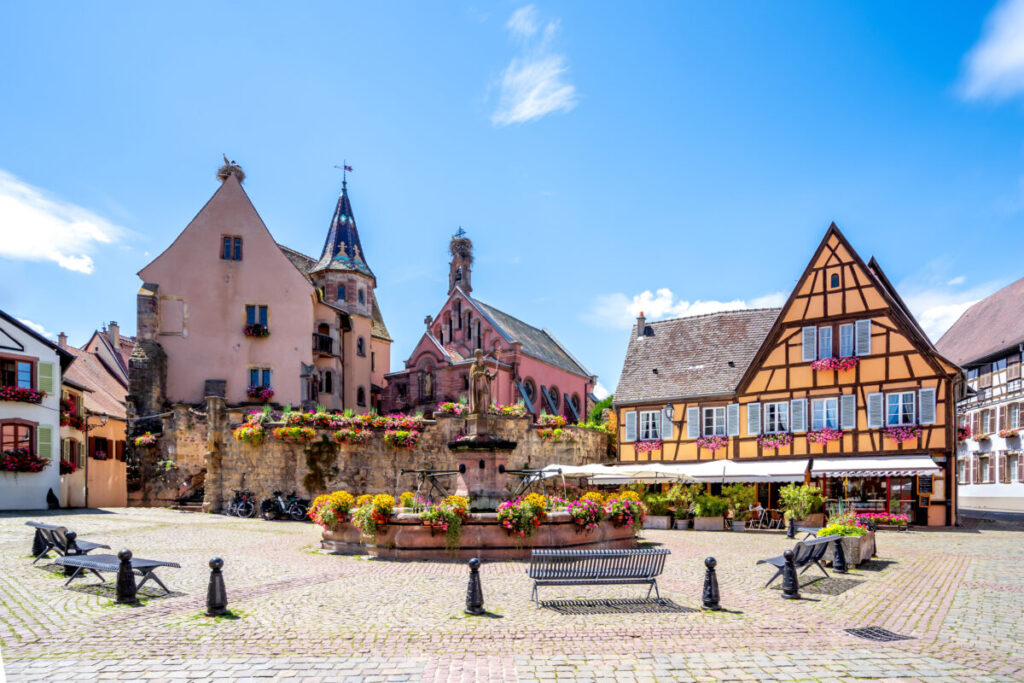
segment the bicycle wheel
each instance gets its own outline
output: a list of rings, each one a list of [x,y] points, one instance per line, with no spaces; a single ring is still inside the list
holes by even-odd
[[[277,520],[279,517],[278,507],[275,501],[269,500],[265,500],[261,505],[261,515],[265,520],[270,521]]]
[[[229,501],[225,509],[224,514],[227,516],[233,516],[237,514],[237,509],[234,501]]]
[[[255,516],[256,509],[254,503],[250,500],[244,500],[237,505],[236,512],[237,516],[244,518],[251,518]]]
[[[307,517],[307,510],[305,506],[299,503],[293,503],[289,508],[289,514],[292,520],[297,521],[305,521]]]

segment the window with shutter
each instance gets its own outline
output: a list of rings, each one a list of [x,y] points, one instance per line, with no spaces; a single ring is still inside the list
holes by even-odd
[[[988,483],[994,483],[995,481],[996,468],[995,458],[988,458],[989,474]]]
[[[740,432],[740,410],[739,404],[730,404],[727,408],[727,436],[738,436]]]
[[[659,424],[661,420],[661,415],[660,411],[641,411],[639,414],[639,426],[640,440],[645,441],[656,440],[660,439]]]
[[[832,347],[832,326],[826,326],[818,328],[818,358],[830,358],[833,356]]]
[[[625,412],[625,441],[631,442],[636,440],[637,424],[637,413],[634,411]]]
[[[54,364],[41,362],[38,365],[38,389],[50,395],[54,393]]]
[[[849,357],[854,355],[854,325],[852,324],[844,324],[839,326],[839,357]]]
[[[807,399],[796,399],[791,401],[790,406],[790,420],[791,428],[794,433],[803,433],[807,431]]]
[[[976,411],[971,415],[972,423],[972,435],[976,440],[981,434],[981,415],[980,411]]]
[[[980,458],[976,456],[972,456],[971,468],[972,472],[971,482],[975,484],[982,483],[980,479]]]
[[[881,428],[883,425],[883,393],[873,393],[867,395],[867,414],[868,428],[871,429]]]
[[[802,361],[811,361],[816,360],[817,345],[816,343],[817,327],[810,326],[802,328]]]
[[[688,439],[695,439],[699,437],[700,433],[700,412],[698,407],[688,407],[686,413],[686,433]]]
[[[747,432],[750,436],[761,434],[761,403],[749,403],[747,406]]]
[[[919,424],[924,425],[931,425],[936,423],[936,390],[932,388],[919,389]]]
[[[83,442],[78,442],[77,444],[78,458],[77,467],[84,468],[86,464],[86,444]]]
[[[856,429],[856,394],[845,394],[840,397],[840,429]]]
[[[52,427],[48,426],[39,426],[37,429],[37,455],[41,458],[53,458]]]
[[[859,357],[867,356],[871,354],[871,319],[866,320],[859,320],[855,322],[855,354]]]
[[[670,404],[665,406],[662,412],[662,423],[661,436],[662,440],[666,440],[674,438],[673,422],[674,416],[674,407]]]

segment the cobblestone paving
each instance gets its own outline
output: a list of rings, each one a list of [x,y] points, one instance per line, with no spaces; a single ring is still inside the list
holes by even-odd
[[[966,531],[881,532],[879,560],[842,578],[819,580],[803,589],[803,601],[783,601],[778,590],[762,588],[771,571],[754,563],[791,545],[780,532],[715,533],[648,531],[645,539],[673,550],[660,585],[662,595],[684,608],[699,608],[705,556],[716,556],[724,612],[569,614],[533,606],[522,562],[485,563],[481,571],[488,617],[463,615],[467,571],[463,563],[388,562],[320,554],[317,529],[307,524],[245,520],[151,509],[121,509],[47,516],[77,531],[82,538],[130,548],[137,556],[181,562],[182,568],[159,573],[174,593],[164,598],[147,586],[142,607],[113,604],[113,581],[78,580],[66,590],[54,564],[30,564],[31,516],[0,514],[0,648],[8,681],[197,680],[388,681],[510,681],[843,680],[866,678],[902,680],[1024,680],[1024,657],[1017,648],[1024,635],[1024,574],[1014,570],[1024,558],[1024,535],[1013,526],[983,524]],[[233,619],[210,619],[202,616],[210,557],[222,556]],[[541,599],[637,598],[639,587],[541,588]],[[874,643],[851,636],[843,629],[876,625],[914,638],[896,643]]]

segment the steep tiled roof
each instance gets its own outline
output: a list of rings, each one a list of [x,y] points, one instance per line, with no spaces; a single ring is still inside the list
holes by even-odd
[[[508,340],[522,343],[523,352],[573,373],[589,377],[588,372],[583,368],[564,350],[562,346],[549,332],[532,326],[504,312],[485,304],[479,300],[467,296],[489,320]]]
[[[372,303],[372,327],[371,332],[372,336],[389,341],[393,341],[389,334],[383,319],[378,303],[377,297],[374,295]]]
[[[615,404],[643,401],[657,401],[682,397],[731,393],[735,390],[745,371],[767,336],[781,309],[773,308],[733,311],[646,323],[645,335],[639,337],[634,326],[615,396]]]
[[[332,269],[358,272],[373,277],[373,274],[366,262],[362,249],[346,185],[344,182],[342,188],[320,258],[312,270],[316,271]]]
[[[936,345],[940,353],[959,365],[966,365],[1018,344],[1024,342],[1024,277],[971,306],[940,339]]]
[[[115,370],[106,366],[96,354],[73,348],[66,349],[75,356],[75,360],[65,373],[66,378],[91,390],[84,394],[86,409],[96,413],[105,413],[114,418],[126,419],[125,398],[128,392],[127,387],[118,380]]]

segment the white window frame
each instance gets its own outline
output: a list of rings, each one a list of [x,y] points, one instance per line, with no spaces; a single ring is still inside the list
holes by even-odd
[[[1007,429],[1019,429],[1021,425],[1020,422],[1020,407],[1019,403],[1009,403],[1007,410]]]
[[[763,434],[788,432],[790,423],[789,418],[789,403],[785,401],[779,402],[763,403],[763,412],[762,432]]]
[[[966,482],[967,464],[966,459],[962,458],[958,460],[958,483],[965,484]]]
[[[639,412],[638,433],[638,441],[646,441],[659,440],[661,437],[661,410]]]
[[[838,397],[813,399],[811,402],[811,431],[829,427],[839,430],[839,402]],[[830,424],[828,419],[830,411],[834,419],[834,424]],[[821,410],[821,420],[819,423],[819,407]]]
[[[978,465],[980,482],[975,482],[978,483],[985,484],[994,483],[990,479],[990,467],[991,469],[990,460],[991,456],[987,455],[978,455]]]
[[[854,325],[850,323],[839,325],[839,357],[850,357],[854,355],[854,350],[855,346],[854,339]]]
[[[1019,483],[1019,460],[1021,455],[1015,453],[1005,455],[1006,461],[1007,483]]]
[[[894,392],[886,394],[884,419],[885,427],[898,426],[915,424],[917,419],[916,408],[916,392],[912,391]],[[890,408],[893,404],[893,399],[896,399],[899,421],[894,422],[890,420]],[[907,397],[910,401],[909,419],[906,419]]]
[[[702,432],[704,436],[727,436],[726,410],[726,406],[716,406],[703,408]],[[711,416],[712,427],[712,431],[708,432],[708,417]]]

